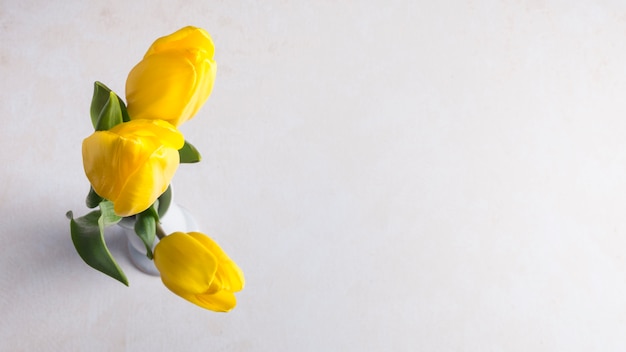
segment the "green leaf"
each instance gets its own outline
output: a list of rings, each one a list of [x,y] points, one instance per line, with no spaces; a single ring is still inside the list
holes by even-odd
[[[111,91],[109,94],[109,98],[102,109],[100,113],[96,127],[96,131],[108,130],[117,125],[123,122],[122,113],[120,105],[119,99],[115,93]]]
[[[200,161],[201,160],[201,156],[197,149],[190,143],[187,141],[185,141],[184,146],[179,150],[180,162],[181,163],[196,163]]]
[[[74,219],[70,211],[67,215],[70,219],[71,238],[80,257],[91,267],[115,279],[128,286],[128,281],[124,273],[118,265],[108,249],[104,240],[104,223],[101,211],[95,210],[82,217]]]
[[[125,122],[129,122],[130,120],[126,105],[120,97],[116,95],[119,103],[122,115],[122,121]]]
[[[169,208],[172,201],[172,194],[171,185],[169,185],[165,192],[158,198],[158,212],[159,218],[162,218],[167,212]]]
[[[130,121],[126,106],[122,99],[109,88],[101,82],[96,81],[94,84],[94,92],[91,103],[90,112],[92,123],[96,130],[107,130],[119,123]],[[110,115],[114,115],[112,120]],[[106,108],[110,110],[105,112]]]
[[[94,84],[94,91],[91,103],[90,109],[90,113],[92,122],[94,129],[97,127],[100,114],[109,98],[111,90],[107,86],[100,82],[96,81]]]
[[[105,200],[100,203],[101,217],[99,221],[101,220],[103,228],[117,223],[123,218],[115,214],[114,209],[114,205],[111,201]]]
[[[159,206],[159,199],[157,199],[152,205],[152,206],[145,210],[150,213],[151,213],[154,218],[155,218],[157,222],[160,221],[158,210]]]
[[[90,189],[86,199],[86,203],[87,207],[91,209],[97,207],[104,199],[95,192],[91,186]]]
[[[141,213],[137,214],[134,228],[136,233],[142,241],[146,247],[147,252],[146,254],[148,258],[153,259],[152,246],[156,236],[156,224],[158,220],[155,216],[155,212],[149,210],[154,208],[151,207],[145,211]]]

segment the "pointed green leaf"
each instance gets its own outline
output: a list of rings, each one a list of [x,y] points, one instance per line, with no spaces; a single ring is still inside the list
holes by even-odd
[[[104,240],[104,228],[100,209],[89,213],[82,217],[74,219],[70,211],[67,215],[70,219],[70,227],[72,240],[77,251],[80,256],[89,266],[119,281],[128,286],[128,281],[124,273],[118,265],[108,249]]]
[[[152,247],[155,239],[156,233],[156,226],[157,220],[154,215],[154,211],[150,211],[151,206],[149,209],[141,213],[137,214],[134,228],[136,233],[142,241],[146,247],[147,253],[146,252],[147,257],[151,259],[153,258]]]
[[[130,120],[126,105],[120,97],[116,95],[121,109],[122,117],[123,122],[129,122]]]
[[[158,212],[159,218],[162,218],[167,212],[169,208],[172,201],[172,194],[171,185],[169,185],[165,192],[158,198]]]
[[[130,121],[126,106],[122,99],[109,88],[101,82],[96,81],[94,84],[94,94],[92,100],[90,111],[93,126],[98,131],[98,126],[105,122],[100,122],[101,115],[106,105],[109,101],[114,94],[118,104],[114,105],[119,105],[119,109],[121,113],[121,121],[126,122]]]
[[[97,207],[104,199],[95,192],[91,186],[88,195],[86,199],[86,203],[87,207],[91,209]]]
[[[94,91],[91,103],[90,109],[90,113],[92,122],[94,129],[97,127],[100,114],[109,98],[111,90],[107,86],[100,82],[96,81],[94,84]]]
[[[180,162],[181,163],[196,163],[200,161],[201,160],[201,156],[197,149],[190,143],[187,141],[185,141],[184,146],[179,150]]]
[[[118,97],[112,90],[109,94],[109,98],[100,113],[97,124],[96,129],[97,131],[108,130],[117,125],[123,122],[121,109]]]

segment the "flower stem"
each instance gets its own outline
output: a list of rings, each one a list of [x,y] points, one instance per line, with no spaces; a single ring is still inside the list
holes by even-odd
[[[167,235],[163,229],[160,223],[157,220],[156,225],[156,236],[161,240]]]

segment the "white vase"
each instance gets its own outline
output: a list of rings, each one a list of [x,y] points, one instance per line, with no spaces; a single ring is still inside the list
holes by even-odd
[[[135,222],[133,218],[124,218],[117,224],[122,228],[126,235],[130,258],[134,265],[143,272],[150,275],[156,276],[160,275],[152,260],[147,257],[145,245],[135,232],[134,228]],[[160,222],[162,228],[167,235],[176,232],[188,232],[199,231],[198,225],[192,215],[184,208],[172,202],[164,216],[161,217]],[[156,238],[153,244],[153,250],[160,239]]]

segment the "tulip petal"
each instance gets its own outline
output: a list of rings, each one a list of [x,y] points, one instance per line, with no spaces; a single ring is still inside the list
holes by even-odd
[[[120,188],[120,175],[126,170],[119,170],[119,156],[117,152],[124,149],[123,143],[116,134],[106,131],[97,131],[83,141],[82,150],[84,171],[96,193],[107,199],[114,201],[119,194]],[[129,157],[133,156],[129,153]]]
[[[215,76],[216,66],[212,60],[206,59],[202,52],[187,52],[168,51],[149,56],[136,65],[129,74],[126,85],[127,108],[131,119],[160,119],[177,126],[193,117],[211,93]]]
[[[221,312],[227,312],[233,309],[236,305],[236,299],[235,295],[231,292],[227,291],[221,291],[214,294],[195,295],[197,302],[192,302],[200,306],[210,310]]]
[[[214,52],[214,44],[209,34],[203,29],[191,26],[187,26],[167,36],[162,37],[156,40],[150,47],[145,55],[146,57],[156,53],[171,50],[178,50],[181,48],[200,48],[208,53],[209,58],[213,58]]]
[[[124,158],[119,159],[120,180],[126,180],[121,185],[118,196],[114,201],[116,214],[123,216],[129,216],[143,211],[153,204],[158,197],[167,189],[179,165],[179,156],[177,150],[181,148],[184,143],[184,137],[173,126],[164,121],[152,120],[134,120],[133,123],[120,124],[111,131],[119,134],[124,144]]]
[[[213,239],[199,232],[191,232],[188,234],[199,242],[210,252],[216,257],[218,264],[215,283],[212,285],[211,290],[213,291],[217,289],[235,292],[242,290],[245,284],[245,279],[242,271],[239,267],[223,250]]]
[[[232,292],[222,291],[212,294],[192,294],[182,291],[172,289],[168,287],[172,292],[194,304],[195,304],[203,308],[218,312],[227,312],[233,309],[236,305],[236,297]]]
[[[189,104],[190,114],[189,119],[193,117],[207,100],[212,92],[217,71],[217,64],[202,51],[196,51],[194,57],[190,59],[194,64],[198,80],[195,87],[196,91],[192,99]]]
[[[155,248],[154,253],[154,263],[160,273],[164,285],[177,294],[181,292],[188,294],[200,294],[205,292],[209,289],[217,268],[218,262],[214,255],[201,245],[192,237],[180,232],[176,232],[162,239]]]
[[[114,204],[115,213],[121,216],[130,216],[142,212],[152,205],[160,195],[164,193],[174,175],[179,164],[178,160],[179,156],[177,151],[171,148],[158,148],[147,161],[128,178],[121,191],[117,200]]]
[[[177,150],[183,147],[185,141],[183,135],[171,124],[165,121],[157,120],[139,120],[135,119],[133,122],[118,125],[110,131],[122,136],[131,136],[134,138],[144,140],[153,140],[156,144],[166,146]]]

